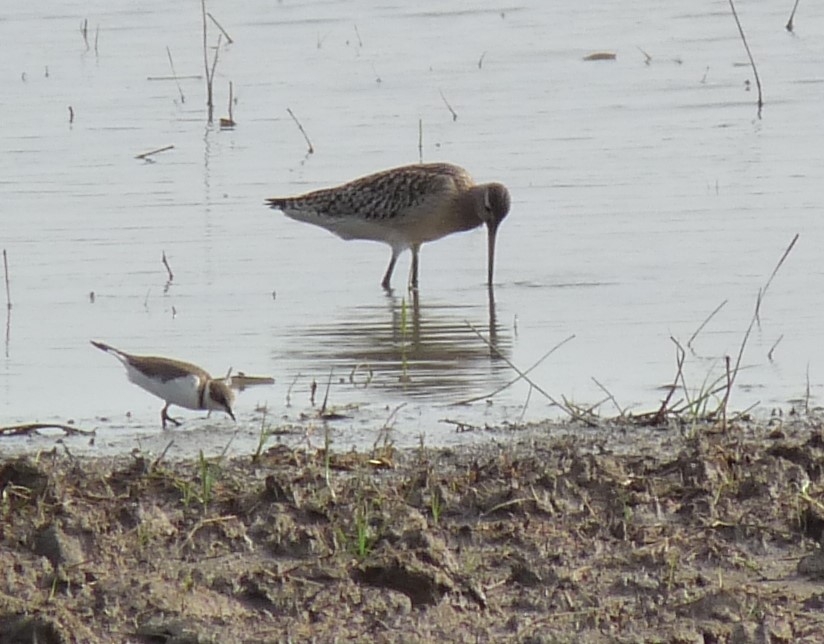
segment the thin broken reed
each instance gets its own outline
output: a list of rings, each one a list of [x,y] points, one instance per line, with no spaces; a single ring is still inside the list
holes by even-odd
[[[185,96],[177,76],[173,61],[171,52],[169,46],[166,46],[166,49],[173,77],[178,89],[181,101],[181,103],[185,103]]]
[[[457,121],[458,115],[452,107],[446,98],[442,90],[438,90],[442,99],[452,116],[453,122]]]
[[[287,111],[299,129],[299,130],[303,136],[308,147],[308,154],[314,154],[314,148],[304,128],[291,109],[287,107]]]
[[[136,159],[146,159],[151,156],[169,150],[174,149],[175,146],[172,144],[165,146],[142,153],[135,156]]]
[[[590,420],[583,417],[568,405],[558,401],[536,383],[528,377],[526,373],[521,370],[504,355],[498,348],[493,345],[469,322],[465,321],[470,330],[476,335],[492,350],[511,368],[524,380],[554,405],[558,407],[568,414],[571,418],[582,421],[587,424],[592,424]]]
[[[12,304],[10,294],[10,280],[8,266],[7,254],[7,250],[5,248],[3,251],[4,275],[5,281],[5,285],[7,304],[7,308],[9,311],[12,307]]]
[[[215,24],[225,37],[228,43],[231,44],[234,42],[228,33],[221,24],[216,20],[212,14],[207,12],[208,18]]]
[[[751,52],[734,4],[732,0],[728,0],[743,43],[753,71],[758,91],[757,109],[757,114],[760,119],[761,116],[761,112],[763,104],[763,99],[761,83],[753,57]]]
[[[168,283],[172,282],[174,278],[174,275],[171,269],[164,251],[162,253],[162,262],[167,271],[168,277]]]
[[[785,27],[788,32],[793,32],[794,26],[794,17],[800,0],[796,0],[794,4],[793,8],[788,21]]]
[[[419,119],[418,126],[418,143],[419,159],[419,163],[423,163],[423,130],[422,119]]]
[[[541,364],[555,352],[563,346],[575,338],[574,333],[563,340],[559,342],[550,349],[533,364],[516,377],[493,391],[487,394],[462,400],[452,404],[453,406],[462,405],[467,405],[482,400],[486,400],[491,398],[513,385],[522,379]],[[496,352],[494,345],[491,345]]]

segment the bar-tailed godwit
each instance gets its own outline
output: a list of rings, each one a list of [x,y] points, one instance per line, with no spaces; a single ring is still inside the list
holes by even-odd
[[[379,241],[388,244],[392,251],[390,262],[382,281],[383,288],[389,290],[391,277],[399,254],[409,248],[412,252],[410,287],[416,289],[418,285],[418,258],[420,246],[425,242],[434,241],[452,233],[473,229],[485,223],[488,230],[488,284],[492,286],[496,235],[498,227],[510,210],[510,196],[506,187],[500,183],[476,184],[465,169],[445,162],[403,166],[375,173],[338,186],[291,197],[266,199],[269,207],[282,210],[290,218],[320,226],[344,239],[358,239]]]

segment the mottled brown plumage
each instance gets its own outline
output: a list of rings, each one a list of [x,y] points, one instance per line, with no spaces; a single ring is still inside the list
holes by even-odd
[[[344,239],[361,239],[379,241],[389,244],[392,249],[390,262],[381,284],[389,290],[391,277],[398,255],[406,249],[411,249],[413,257],[410,275],[410,287],[418,288],[418,254],[421,245],[453,233],[472,229],[484,224],[488,227],[488,283],[492,285],[495,241],[498,226],[510,210],[510,196],[506,187],[499,183],[476,184],[463,168],[448,163],[431,163],[404,166],[372,174],[332,188],[323,189],[292,197],[266,199],[269,206],[281,210],[289,217],[323,227]]]

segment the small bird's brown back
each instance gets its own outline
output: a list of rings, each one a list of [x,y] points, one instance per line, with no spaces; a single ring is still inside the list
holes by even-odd
[[[166,358],[153,356],[137,356],[126,354],[126,360],[130,365],[144,373],[147,377],[159,379],[164,382],[178,378],[182,378],[192,375],[196,375],[203,381],[210,379],[210,375],[203,369],[193,364]]]

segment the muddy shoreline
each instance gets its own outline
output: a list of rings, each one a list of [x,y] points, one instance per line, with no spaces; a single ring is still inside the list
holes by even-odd
[[[136,452],[121,458],[74,457],[58,450],[0,460],[0,563],[0,642],[212,642],[313,641],[712,642],[819,642],[824,628],[824,564],[819,545],[823,534],[824,416],[791,415],[764,422],[736,422],[723,431],[711,424],[640,427],[627,422],[612,423],[595,432],[578,425],[539,424],[498,430],[487,444],[455,449],[394,449],[389,445],[370,453],[311,451],[277,446],[258,455],[174,461]]]

